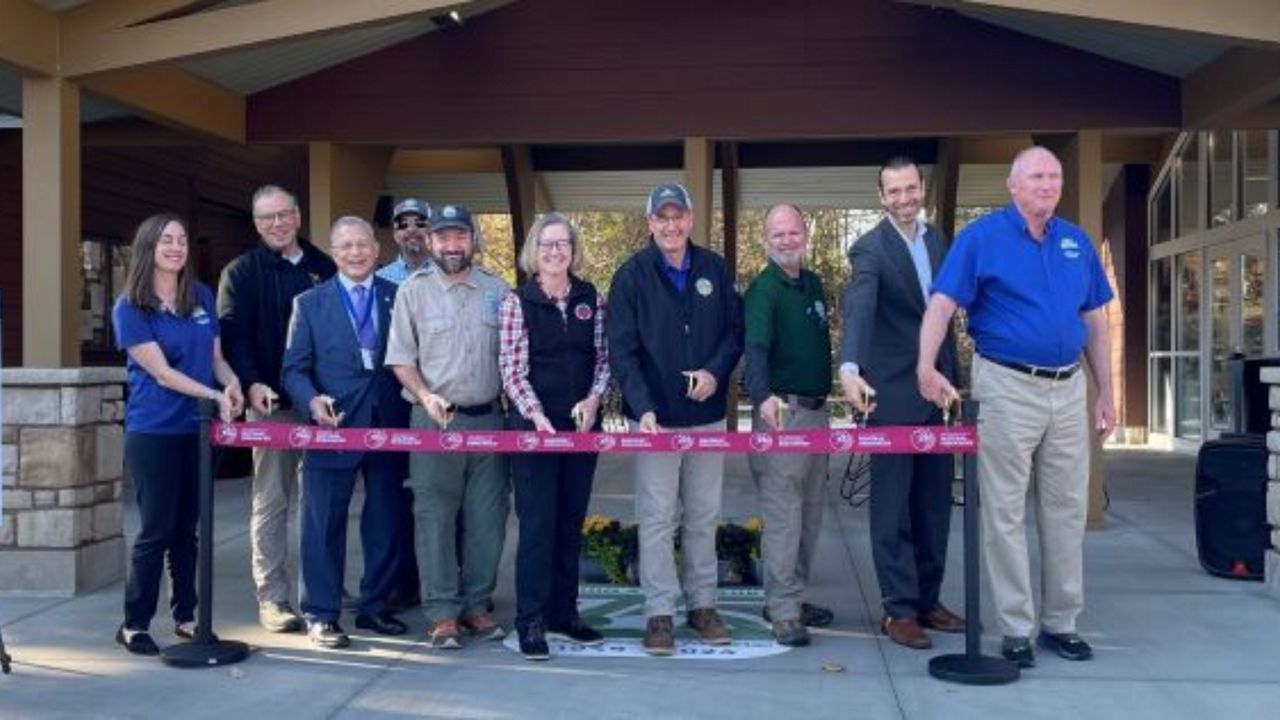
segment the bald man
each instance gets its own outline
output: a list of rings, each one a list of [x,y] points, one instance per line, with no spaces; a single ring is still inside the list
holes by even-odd
[[[1062,163],[1046,148],[1032,147],[1021,151],[1013,162],[1007,184],[1012,203],[969,224],[956,240],[935,282],[921,330],[917,375],[920,394],[941,406],[955,395],[950,383],[935,367],[937,352],[956,307],[965,307],[976,350],[972,372],[972,394],[980,405],[978,464],[985,559],[1005,657],[1027,668],[1035,664],[1030,638],[1037,626],[1024,521],[1028,493],[1035,503],[1041,558],[1040,646],[1069,660],[1089,660],[1093,650],[1075,631],[1083,605],[1083,535],[1085,526],[1091,429],[1105,438],[1115,426],[1116,415],[1110,378],[1110,352],[1106,306],[1113,294],[1091,240],[1080,228],[1054,215],[1063,187]],[[1085,354],[1099,394],[1091,413],[1087,403],[1081,353]]]
[[[821,278],[803,267],[808,247],[807,223],[797,207],[779,204],[766,213],[764,243],[769,262],[751,284],[745,296],[746,351],[745,386],[754,407],[753,430],[827,429],[830,421],[826,400],[832,384],[829,318]],[[770,620],[776,642],[795,647],[811,642],[806,626],[825,626],[834,619],[829,609],[803,602],[823,514],[823,488],[827,467],[827,454],[782,454],[762,453],[749,456],[749,465],[760,492],[764,527],[762,554],[766,600],[765,617]]]

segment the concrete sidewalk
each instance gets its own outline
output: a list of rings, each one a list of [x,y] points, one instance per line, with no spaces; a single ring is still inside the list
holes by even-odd
[[[412,639],[386,639],[357,632],[349,652],[314,651],[303,635],[272,635],[258,628],[249,575],[246,482],[219,482],[215,542],[215,629],[221,636],[250,642],[256,650],[248,662],[229,668],[178,670],[128,655],[111,640],[121,616],[122,583],[72,600],[0,596],[0,626],[15,662],[13,675],[0,677],[0,718],[250,718],[387,717],[494,718],[592,717],[989,718],[1272,718],[1280,716],[1280,606],[1259,584],[1213,579],[1196,565],[1191,497],[1192,457],[1142,451],[1107,451],[1112,500],[1107,528],[1088,534],[1086,549],[1088,607],[1080,629],[1098,652],[1092,663],[1070,663],[1038,653],[1039,665],[1010,687],[973,688],[946,684],[928,677],[926,663],[934,653],[963,651],[962,637],[935,636],[935,651],[907,651],[877,635],[878,593],[870,556],[866,508],[851,508],[838,494],[846,457],[833,460],[827,515],[810,599],[836,610],[835,626],[816,632],[814,645],[765,658],[731,661],[678,661],[647,658],[562,658],[534,665],[498,644],[473,643],[458,652],[428,651],[419,641],[426,625],[418,613],[405,613]],[[631,517],[630,465],[612,460],[601,464],[592,511]],[[728,459],[724,516],[739,519],[756,512],[756,498],[741,457]],[[956,509],[944,602],[962,610],[960,515]],[[498,615],[508,622],[513,613],[514,518],[497,595]],[[163,611],[151,628],[159,644],[174,642]],[[352,553],[348,587],[358,575],[358,553]],[[126,535],[136,533],[136,514],[128,513]],[[845,666],[846,672],[823,672],[828,663]],[[994,653],[998,638],[988,635],[985,649]]]

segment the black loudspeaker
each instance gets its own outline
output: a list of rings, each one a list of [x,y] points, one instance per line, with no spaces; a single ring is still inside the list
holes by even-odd
[[[1209,574],[1238,579],[1263,580],[1265,551],[1269,544],[1270,530],[1266,521],[1267,451],[1264,435],[1241,434],[1203,443],[1197,458],[1194,508],[1198,557],[1201,565]]]

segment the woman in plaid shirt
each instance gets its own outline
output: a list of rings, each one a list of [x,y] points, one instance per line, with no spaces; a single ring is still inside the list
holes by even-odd
[[[550,433],[561,431],[599,431],[601,399],[609,382],[604,300],[592,284],[573,274],[581,265],[581,249],[576,230],[564,215],[549,212],[534,222],[520,256],[521,267],[531,278],[502,301],[499,320],[500,338],[499,366],[504,390],[511,400],[510,428]],[[601,644],[603,636],[584,622],[577,613],[578,564],[582,523],[586,515],[597,458],[596,454],[527,454],[512,455],[515,504],[520,521],[517,557],[517,630],[522,654],[529,660],[549,660],[548,635],[586,644]]]

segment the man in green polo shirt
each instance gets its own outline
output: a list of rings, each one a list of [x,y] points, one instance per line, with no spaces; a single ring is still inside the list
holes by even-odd
[[[805,218],[795,206],[781,204],[770,209],[765,218],[765,246],[769,261],[745,294],[746,343],[745,386],[754,407],[753,428],[757,430],[827,429],[829,421],[826,399],[832,384],[829,323],[821,278],[803,267],[808,240]],[[823,514],[823,490],[828,458],[826,454],[780,454],[762,453],[749,456],[751,471],[760,491],[764,529],[762,552],[766,601],[765,615],[779,644],[797,646],[809,644],[808,626],[825,626],[833,620],[831,610],[802,602]]]

